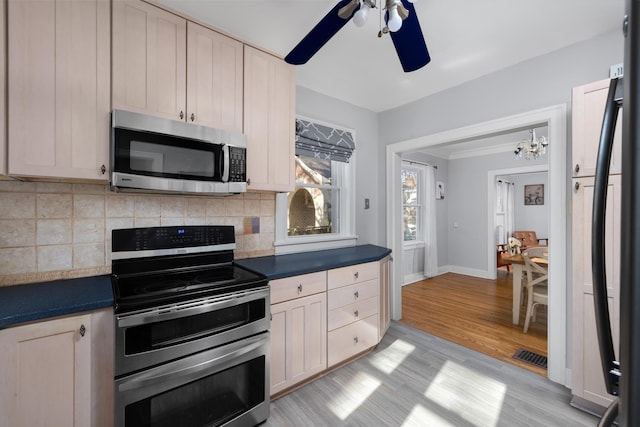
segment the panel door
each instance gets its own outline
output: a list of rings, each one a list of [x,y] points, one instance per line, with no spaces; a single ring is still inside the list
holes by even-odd
[[[192,22],[187,22],[187,121],[212,127],[226,129],[231,131],[242,132],[243,118],[243,44],[235,40]]]
[[[595,176],[596,159],[610,80],[607,79],[574,88],[572,94],[572,132],[572,149],[573,177]],[[614,143],[610,170],[610,174],[617,174],[621,172],[622,109],[620,111],[614,134]]]
[[[2,359],[0,366],[0,376],[3,385],[0,390],[0,426],[91,426],[91,319],[90,315],[82,315],[41,322],[0,330],[0,352]],[[84,333],[80,331],[84,325]]]
[[[593,178],[574,179],[572,219],[573,283],[573,369],[572,390],[573,394],[605,407],[612,401],[612,397],[607,394],[605,389],[596,334],[593,301],[593,287],[591,265],[591,227],[593,195]],[[616,354],[619,348],[619,319],[620,235],[621,175],[611,175],[609,179],[605,230],[607,291],[609,298],[609,307]]]
[[[177,120],[186,120],[186,23],[185,19],[143,2],[134,0],[119,0],[113,2],[113,68],[112,101],[113,108],[150,114]]]
[[[323,293],[272,305],[271,350],[271,395],[275,394],[316,374],[327,368],[327,319],[326,294]]]
[[[8,57],[8,126],[9,174],[21,176],[90,179],[107,180],[110,95],[110,30],[109,26],[110,4],[109,0],[86,0],[73,2],[66,0],[44,1],[29,1],[9,0],[7,5]]]

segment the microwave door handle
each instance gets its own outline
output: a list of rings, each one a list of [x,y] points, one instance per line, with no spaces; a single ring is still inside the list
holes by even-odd
[[[230,159],[229,158],[229,146],[227,145],[223,145],[222,148],[223,156],[221,160],[222,160],[222,182],[228,182],[229,180]]]
[[[605,261],[605,224],[608,181],[616,120],[622,103],[620,92],[622,85],[622,78],[611,79],[604,115],[599,144],[594,181],[594,194],[592,215],[591,240],[593,286],[595,317],[598,340],[605,385],[608,393],[614,395],[618,395],[619,366],[615,358],[615,354],[611,331],[610,313],[608,307],[606,270]]]

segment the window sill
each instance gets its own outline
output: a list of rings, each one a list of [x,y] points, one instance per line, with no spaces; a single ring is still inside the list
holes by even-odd
[[[274,242],[276,256],[277,255],[328,249],[332,249],[357,245],[356,244],[357,236],[353,235],[339,236],[335,235],[327,236],[315,235],[317,236],[298,236],[289,238],[284,241],[278,241]]]
[[[413,241],[411,242],[407,242],[403,244],[404,251],[405,250],[409,250],[421,248],[425,247],[425,245],[424,241]]]

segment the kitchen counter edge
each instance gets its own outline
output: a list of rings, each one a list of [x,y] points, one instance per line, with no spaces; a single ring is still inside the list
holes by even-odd
[[[238,259],[234,262],[238,265],[252,271],[263,274],[270,280],[327,270],[374,261],[379,261],[391,253],[390,249],[374,245],[358,245],[350,247],[306,252],[291,254]]]
[[[31,321],[44,320],[56,317],[89,311],[112,306],[114,301],[110,274],[72,279],[4,287],[0,287],[0,329]]]

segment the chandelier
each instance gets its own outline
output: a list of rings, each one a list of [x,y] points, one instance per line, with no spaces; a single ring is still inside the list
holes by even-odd
[[[541,156],[546,154],[548,145],[548,141],[546,137],[536,138],[536,133],[535,128],[529,131],[532,135],[530,140],[523,140],[518,143],[514,151],[516,158],[525,158],[526,160],[537,159]]]

